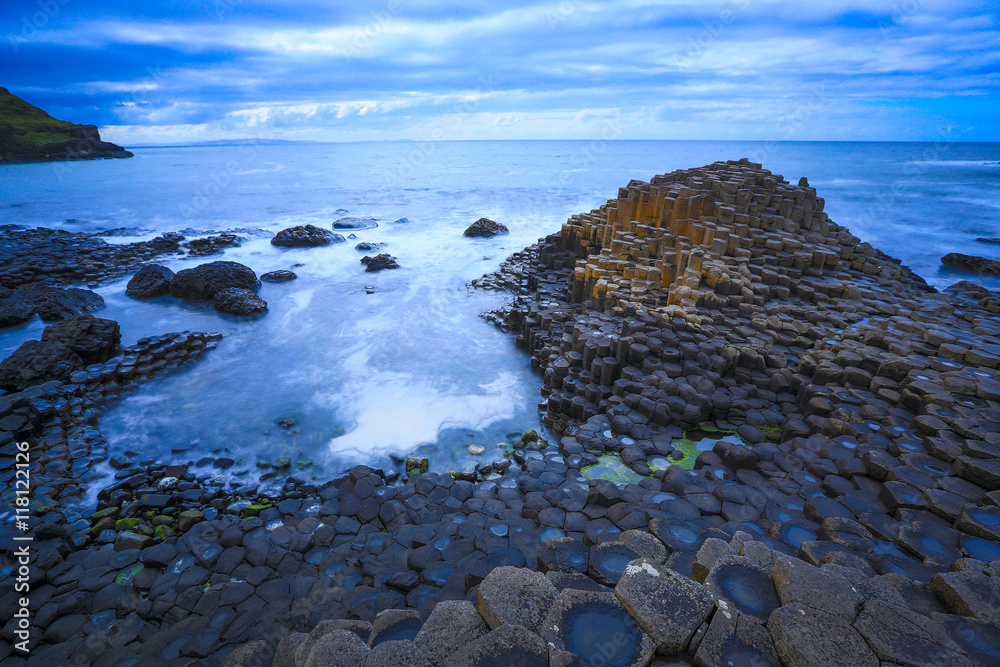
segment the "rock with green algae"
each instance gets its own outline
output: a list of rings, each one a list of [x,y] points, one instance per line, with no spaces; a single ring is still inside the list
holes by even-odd
[[[417,472],[422,474],[428,472],[429,464],[428,459],[423,457],[407,457],[405,463],[405,470],[407,474],[411,474]]]
[[[521,442],[526,444],[528,443],[537,441],[540,438],[535,430],[528,430],[523,434],[521,438]]]
[[[585,479],[602,479],[618,485],[635,484],[639,483],[643,477],[626,466],[619,456],[614,454],[604,454],[598,458],[598,463],[581,469],[581,473]]]

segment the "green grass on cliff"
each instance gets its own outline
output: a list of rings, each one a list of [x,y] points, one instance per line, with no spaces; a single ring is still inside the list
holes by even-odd
[[[18,138],[27,143],[37,143],[59,141],[64,141],[70,139],[69,130],[74,124],[51,117],[48,113],[12,94],[4,88],[0,88],[0,129],[10,128]]]

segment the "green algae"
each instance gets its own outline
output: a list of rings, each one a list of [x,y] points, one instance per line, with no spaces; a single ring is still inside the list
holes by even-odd
[[[140,563],[136,563],[131,566],[123,570],[117,574],[114,580],[114,583],[119,584],[126,585],[131,583],[134,576],[144,569],[144,566]]]
[[[627,467],[618,455],[605,453],[598,458],[598,463],[581,469],[581,473],[585,479],[602,479],[618,485],[635,484],[639,483],[644,477]]]
[[[677,465],[688,470],[693,470],[697,458],[702,452],[711,450],[718,441],[725,441],[746,446],[746,442],[734,431],[723,429],[708,424],[704,424],[694,428],[684,429],[682,438],[676,438],[670,443],[674,450],[668,457],[672,465]],[[663,468],[650,465],[655,470]]]

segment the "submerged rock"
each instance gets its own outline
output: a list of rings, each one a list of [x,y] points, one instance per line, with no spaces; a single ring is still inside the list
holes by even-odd
[[[238,288],[254,290],[260,285],[256,275],[249,267],[233,261],[217,261],[177,272],[170,284],[170,293],[176,297],[198,300],[209,300],[214,298],[217,293],[227,288]]]
[[[356,250],[366,252],[377,250],[385,245],[384,243],[368,242],[359,242],[355,247]]]
[[[83,359],[62,342],[29,340],[25,342],[12,354],[0,364],[0,389],[8,391],[20,391],[28,387],[52,380],[66,381],[72,373],[84,366]]]
[[[394,258],[387,254],[383,253],[372,257],[368,256],[363,257],[360,261],[367,266],[366,272],[375,272],[387,269],[395,269],[400,267]]]
[[[271,245],[282,247],[311,247],[328,245],[345,241],[343,236],[313,225],[309,224],[302,226],[297,226],[281,230],[271,240]]]
[[[375,218],[344,217],[337,220],[333,225],[333,229],[338,230],[359,230],[379,227]]]
[[[949,253],[942,257],[942,263],[951,268],[962,271],[983,275],[1000,276],[1000,261],[977,256],[958,253]]]
[[[504,225],[487,218],[480,218],[464,231],[463,235],[469,237],[491,237],[503,233],[508,233],[508,228]]]
[[[126,295],[135,298],[148,298],[167,295],[170,291],[170,284],[175,274],[172,270],[167,267],[159,265],[148,265],[141,268],[129,281],[126,288]]]
[[[96,318],[91,315],[85,315],[66,319],[46,327],[41,337],[42,341],[58,342],[63,344],[80,357],[85,364],[103,363],[118,353],[121,340],[120,326],[116,321]]]
[[[267,310],[267,303],[251,290],[240,288],[227,288],[215,294],[214,306],[217,311],[230,315],[247,316],[259,314]]]

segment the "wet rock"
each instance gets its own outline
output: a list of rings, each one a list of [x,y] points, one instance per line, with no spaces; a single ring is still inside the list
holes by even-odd
[[[790,604],[775,610],[768,619],[766,625],[776,651],[783,665],[794,666],[821,665],[848,665],[860,667],[878,667],[879,661],[860,634],[845,620],[800,604]]]
[[[558,594],[556,589],[543,574],[530,570],[505,566],[493,570],[480,584],[478,590],[478,611],[492,629],[508,624],[526,627],[533,632],[538,632]]]
[[[599,583],[612,587],[616,585],[630,561],[638,558],[638,554],[622,542],[604,542],[590,548],[588,573]]]
[[[754,564],[748,559],[730,555],[721,557],[717,560],[705,582],[706,587],[716,600],[719,609],[733,613],[747,614],[765,622],[773,611],[781,605],[769,571]]]
[[[366,272],[376,272],[387,269],[395,269],[400,267],[394,258],[387,254],[383,253],[375,256],[365,256],[359,261],[366,265]]]
[[[427,473],[429,463],[427,458],[419,457],[407,457],[405,463],[405,470],[407,474],[411,474],[415,472],[420,473]]]
[[[118,354],[121,338],[119,324],[112,320],[94,318],[91,314],[66,319],[46,327],[41,336],[41,340],[61,343],[79,356],[85,364],[103,363]]]
[[[544,572],[554,571],[587,573],[589,564],[589,550],[580,542],[568,537],[562,537],[542,542],[538,549],[537,555],[538,567]]]
[[[277,283],[288,282],[296,279],[297,275],[293,272],[288,270],[277,270],[261,274],[260,279],[262,282]]]
[[[54,321],[91,313],[104,307],[103,297],[96,293],[86,289],[76,288],[62,288],[42,283],[30,283],[16,288],[4,299],[0,303],[6,304],[7,317],[18,317],[29,309],[40,316],[43,321]]]
[[[142,299],[163,296],[169,294],[171,282],[175,274],[171,269],[160,265],[147,265],[138,270],[129,281],[126,288],[126,295],[133,298]]]
[[[267,303],[252,290],[239,288],[226,288],[215,294],[214,301],[214,308],[219,312],[226,314],[240,316],[248,316],[257,315],[267,310]]]
[[[974,572],[950,572],[934,574],[927,586],[951,613],[959,615],[973,617],[993,623],[1000,623],[1000,582],[994,577]]]
[[[677,655],[687,650],[688,644],[698,627],[707,620],[715,605],[711,595],[699,584],[647,559],[637,559],[629,563],[615,589],[616,596],[624,606],[656,644],[657,652],[664,655]]]
[[[949,253],[941,258],[942,263],[951,268],[962,271],[983,275],[1000,276],[1000,262],[978,256],[969,255],[960,253]]]
[[[767,630],[749,616],[719,612],[713,616],[710,625],[695,654],[695,665],[732,665],[741,664],[778,667],[780,663]]]
[[[654,651],[654,643],[612,593],[588,592],[568,589],[560,593],[544,624],[543,637],[553,650],[569,652],[579,657],[583,664],[610,664],[632,667],[647,665]]]
[[[196,300],[211,300],[224,289],[233,288],[256,290],[259,285],[256,275],[250,268],[236,262],[228,261],[217,261],[178,271],[171,282],[170,293],[177,297]]]
[[[514,665],[526,667],[546,667],[549,663],[547,646],[539,636],[527,628],[516,624],[505,624],[467,645],[452,655],[445,663],[445,667],[513,667]]]
[[[414,644],[427,658],[432,665],[442,665],[452,655],[466,645],[488,633],[489,627],[470,601],[442,601],[436,605],[415,639]]]
[[[338,230],[350,230],[354,231],[358,230],[369,229],[378,227],[377,218],[342,217],[333,223],[333,229]]]
[[[83,360],[67,346],[60,342],[31,340],[25,342],[12,354],[0,363],[0,388],[9,391],[21,391],[25,388],[53,380],[64,381],[68,380],[71,374],[84,366]]]
[[[510,231],[503,225],[487,218],[480,218],[469,226],[462,235],[469,237],[490,237]]]
[[[313,225],[308,224],[303,226],[296,226],[279,231],[270,241],[272,245],[280,247],[309,247],[324,246],[345,241],[343,236]]]
[[[388,609],[378,613],[374,621],[371,634],[368,641],[369,646],[373,648],[387,641],[413,641],[422,626],[422,620],[417,610]]]

